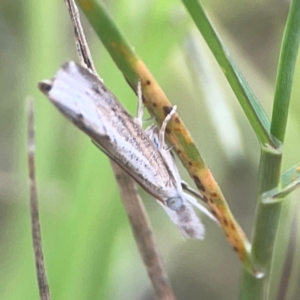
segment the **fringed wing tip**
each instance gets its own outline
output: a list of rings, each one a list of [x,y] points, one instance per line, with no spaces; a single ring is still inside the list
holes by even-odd
[[[205,228],[194,211],[192,207],[188,203],[184,203],[180,209],[176,211],[173,210],[164,205],[159,201],[158,201],[161,205],[162,207],[169,216],[173,223],[177,226],[181,233],[185,238],[191,238],[201,240],[203,240],[205,236]]]

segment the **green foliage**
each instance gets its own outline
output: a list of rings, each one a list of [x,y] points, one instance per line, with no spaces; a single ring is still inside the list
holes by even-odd
[[[224,74],[227,80],[236,96],[260,142],[263,144],[267,143],[273,146],[273,142],[268,132],[270,127],[268,119],[264,111],[244,77],[237,67],[225,46],[220,39],[206,15],[199,1],[195,0],[185,0],[183,2],[213,54]]]
[[[286,198],[283,203],[265,204],[261,203],[261,194],[270,190],[279,192],[290,184],[285,178],[294,179],[290,172],[281,173],[282,148],[272,149],[285,139],[284,149],[286,169],[299,162],[299,86],[292,87],[294,68],[298,79],[300,70],[296,62],[299,40],[299,0],[293,0],[284,35],[276,81],[274,103],[268,104],[265,99],[270,91],[261,79],[261,74],[274,78],[274,68],[268,69],[278,58],[277,53],[271,52],[275,45],[270,42],[266,56],[255,51],[262,45],[257,41],[246,56],[235,54],[230,56],[227,49],[236,49],[235,43],[225,33],[230,27],[241,45],[251,39],[251,32],[239,34],[238,29],[247,31],[242,25],[260,29],[254,32],[266,40],[270,35],[268,27],[274,20],[284,26],[286,16],[283,9],[270,2],[250,4],[238,1],[205,3],[206,11],[222,24],[218,29],[214,28],[197,1],[183,1],[191,17],[184,11],[181,2],[157,1],[143,2],[129,1],[108,1],[110,14],[139,54],[145,61],[174,103],[178,104],[182,116],[221,185],[238,219],[244,228],[249,232],[255,188],[253,184],[257,171],[251,178],[251,170],[257,170],[256,162],[258,147],[247,125],[248,121],[261,145],[259,188],[252,254],[266,273],[265,279],[259,281],[247,273],[243,275],[241,299],[266,299],[271,280],[274,289],[269,299],[276,299],[278,288],[283,293],[281,273],[287,262],[294,261],[299,266],[300,254],[296,249],[293,257],[287,255],[287,239],[293,223],[293,230],[298,230],[299,224],[292,222],[291,212],[296,211],[295,203]],[[65,60],[76,60],[71,24],[63,1],[28,1],[10,4],[1,0],[5,15],[0,24],[7,24],[0,33],[5,49],[0,55],[6,71],[1,74],[3,97],[1,113],[2,127],[5,135],[1,142],[1,156],[6,158],[2,173],[0,210],[3,216],[1,222],[1,299],[38,299],[30,232],[28,201],[24,107],[26,94],[32,94],[36,100],[37,166],[37,180],[40,199],[42,236],[50,287],[53,299],[142,299],[151,288],[139,259],[119,198],[119,194],[107,159],[87,138],[61,117],[37,90],[37,82],[52,75]],[[215,299],[236,299],[238,292],[238,274],[240,266],[217,228],[207,222],[207,239],[202,243],[189,241],[185,243],[151,198],[143,195],[154,226],[158,242],[164,256],[178,299]],[[194,86],[180,50],[193,20],[217,61],[217,67],[209,55],[205,58],[218,75],[208,82],[214,86],[217,77],[224,74],[246,116],[241,118],[242,112],[232,100],[228,106],[235,119],[241,142],[235,150],[241,155],[234,161],[227,160],[225,149],[207,115],[209,110],[204,104]],[[85,27],[99,73],[107,85],[131,112],[135,113],[135,97],[109,56],[85,21]],[[299,277],[298,271],[291,267],[290,272],[287,299],[296,299]],[[263,66],[252,74],[259,84],[253,85],[253,78],[247,77],[247,66],[261,56],[265,59]],[[234,98],[225,83],[220,86],[226,99]],[[281,38],[280,27],[271,26],[276,41]],[[270,273],[273,255],[277,258]],[[270,109],[273,105],[273,115],[269,122]],[[17,18],[19,11],[24,12],[23,18]],[[290,94],[293,108],[289,113]],[[299,243],[299,237],[296,233],[294,244]],[[270,21],[270,14],[276,17]],[[258,23],[263,19],[263,26]]]

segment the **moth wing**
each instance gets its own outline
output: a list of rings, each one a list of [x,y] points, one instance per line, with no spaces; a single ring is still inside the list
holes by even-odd
[[[101,136],[107,135],[107,128],[102,120],[94,101],[90,96],[88,92],[91,88],[91,83],[83,73],[79,66],[73,62],[67,62],[58,71],[53,79],[39,83],[39,87],[41,90],[61,112],[77,126],[82,130],[88,133],[97,134]],[[98,79],[94,76],[96,85]],[[89,77],[94,75],[88,74]]]
[[[120,159],[111,152],[109,151],[107,151],[107,149],[98,143],[94,140],[91,141],[103,152],[112,160],[117,164],[132,178],[146,191],[155,198],[157,198],[157,195],[156,195],[150,190],[144,184],[140,177],[134,173],[129,171],[126,165],[124,165]],[[159,202],[162,200],[156,200]]]

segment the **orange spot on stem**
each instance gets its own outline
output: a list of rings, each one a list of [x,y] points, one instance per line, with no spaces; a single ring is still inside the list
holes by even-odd
[[[94,4],[90,2],[92,1],[87,0],[81,0],[79,1],[83,9],[84,10],[88,12],[92,11],[94,8]]]

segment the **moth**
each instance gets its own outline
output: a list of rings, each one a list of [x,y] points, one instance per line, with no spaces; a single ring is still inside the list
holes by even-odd
[[[39,83],[39,88],[61,112],[65,116],[70,120],[80,129],[85,132],[104,153],[115,162],[127,173],[145,190],[157,200],[168,214],[173,222],[177,225],[183,235],[190,238],[203,239],[205,230],[203,225],[200,221],[189,202],[195,205],[211,218],[217,222],[213,215],[205,208],[198,204],[194,198],[183,192],[179,173],[172,156],[164,143],[164,131],[168,121],[174,112],[176,108],[166,118],[160,130],[155,125],[143,131],[140,120],[135,119],[127,112],[116,98],[107,88],[100,79],[85,68],[73,62],[66,62],[57,72],[51,80],[45,80]]]

